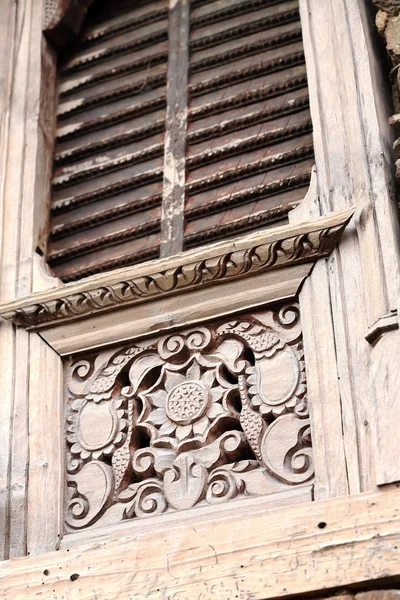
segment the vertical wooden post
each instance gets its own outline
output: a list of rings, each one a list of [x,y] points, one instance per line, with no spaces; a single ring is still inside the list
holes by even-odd
[[[185,166],[188,90],[189,54],[189,0],[170,0],[169,27],[169,52],[167,82],[167,98],[164,173],[163,198],[161,230],[161,258],[183,251],[185,184]]]
[[[3,59],[0,65],[0,273],[0,300],[5,301],[25,296],[33,290],[43,289],[43,282],[37,268],[35,282],[34,263],[37,257],[35,250],[43,241],[43,231],[46,220],[49,181],[47,177],[51,164],[51,147],[53,135],[53,119],[50,111],[43,110],[43,104],[52,105],[52,84],[55,74],[55,55],[42,36],[42,12],[44,3],[33,0],[24,0],[17,5],[11,0],[3,0],[2,5],[2,18],[0,22],[0,53]],[[2,383],[2,400],[0,404],[0,559],[24,555],[28,551],[29,519],[35,522],[35,528],[44,530],[49,514],[40,502],[29,504],[28,499],[32,472],[37,455],[31,451],[32,419],[38,411],[42,416],[50,395],[52,403],[59,383],[60,359],[39,336],[14,327],[7,322],[0,322],[0,376]],[[42,491],[46,495],[53,484],[58,485],[57,473],[61,472],[61,456],[53,451],[51,436],[38,435],[35,439],[36,448],[50,465],[46,470],[50,484]],[[33,542],[32,553],[56,548],[57,533],[46,547]],[[32,391],[32,383],[39,379],[48,396]],[[46,370],[46,365],[41,358],[47,350],[51,355],[53,370]],[[49,421],[41,420],[41,433],[49,427]],[[47,502],[58,511],[58,507],[50,495]],[[31,415],[32,402],[37,404]]]

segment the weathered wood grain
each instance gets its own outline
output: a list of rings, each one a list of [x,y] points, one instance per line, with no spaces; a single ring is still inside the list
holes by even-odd
[[[318,500],[348,494],[348,469],[345,444],[343,434],[341,396],[337,372],[335,345],[331,309],[329,298],[329,285],[325,261],[321,260],[315,266],[311,274],[304,283],[299,296],[304,334],[305,356],[308,378],[308,389],[312,418],[312,435],[315,446],[315,453],[314,457],[316,468],[315,497]],[[351,463],[357,468],[358,464],[353,455]]]
[[[188,80],[189,58],[188,53],[189,31],[189,0],[170,0],[169,25],[169,52],[167,78],[167,97],[164,172],[163,203],[162,208],[160,256],[164,257],[183,251],[183,215],[185,199],[185,171],[188,91]]]
[[[0,315],[22,326],[32,328],[80,318],[106,310],[119,309],[124,306],[191,289],[199,289],[211,284],[237,279],[254,273],[276,269],[302,263],[315,261],[318,257],[329,255],[353,213],[352,209],[333,213],[315,221],[301,223],[294,226],[282,226],[244,236],[236,241],[222,242],[211,245],[204,249],[190,251],[139,266],[120,269],[106,275],[93,276],[84,282],[70,284],[0,306]]]
[[[27,552],[33,555],[57,549],[61,538],[64,495],[64,470],[63,421],[64,413],[62,387],[62,364],[60,358],[38,335],[33,333],[30,337],[29,383],[26,383],[25,389],[29,389],[29,440],[29,486],[26,493],[26,500],[28,508],[27,521]]]
[[[399,295],[398,223],[394,211],[393,176],[390,163],[390,135],[388,125],[384,121],[387,110],[381,78],[378,55],[374,52],[371,35],[372,30],[363,2],[337,0],[321,3],[316,0],[304,0],[300,3],[310,94],[310,102],[314,131],[314,145],[318,177],[319,206],[322,213],[346,206],[355,206],[355,217],[338,247],[328,261],[328,274],[342,413],[343,434],[345,441],[350,492],[375,489],[376,482],[391,483],[394,471],[382,471],[382,464],[396,464],[398,459],[391,443],[377,445],[376,429],[385,430],[387,407],[394,418],[394,398],[399,394],[397,376],[381,343],[372,352],[365,337],[383,319],[396,312]],[[376,363],[389,379],[379,393],[370,378]]]
[[[307,504],[285,508],[284,518],[280,509],[265,510],[261,507],[250,514],[242,512],[203,520],[188,517],[186,521],[172,527],[163,526],[148,533],[134,532],[90,545],[76,547],[42,556],[17,559],[0,563],[1,589],[4,600],[28,600],[39,597],[50,600],[137,599],[147,598],[176,600],[180,599],[219,600],[237,598],[267,599],[324,590],[399,575],[398,546],[400,542],[399,490],[395,488],[382,492],[333,499],[314,503],[312,512]]]
[[[294,297],[311,268],[310,263],[287,268],[281,271],[263,273],[248,278],[238,283],[233,281],[180,294],[177,300],[174,296],[155,299],[150,303],[140,304],[114,312],[86,318],[86,319],[42,330],[40,334],[53,349],[62,355],[66,355],[132,339],[169,330],[174,327],[187,325],[230,314],[236,311],[260,306],[268,302],[276,302]]]

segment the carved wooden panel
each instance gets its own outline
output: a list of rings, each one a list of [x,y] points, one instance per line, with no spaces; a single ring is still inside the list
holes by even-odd
[[[160,337],[136,341],[123,347],[105,350],[91,357],[70,359],[66,362],[67,484],[66,531],[187,509],[200,505],[213,505],[248,496],[273,494],[312,481],[313,471],[310,426],[299,312],[297,305],[287,305],[277,309],[236,316],[210,324],[190,328]]]

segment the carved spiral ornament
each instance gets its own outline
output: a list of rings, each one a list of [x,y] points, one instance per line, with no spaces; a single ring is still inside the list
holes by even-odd
[[[297,305],[285,305],[276,311],[265,311],[186,330],[118,350],[105,361],[100,356],[94,360],[71,360],[70,397],[67,403],[68,483],[69,498],[66,525],[68,531],[102,525],[111,513],[115,520],[142,518],[201,505],[221,503],[252,495],[276,494],[277,502],[281,492],[294,486],[308,484],[313,478],[312,448],[299,310]]]

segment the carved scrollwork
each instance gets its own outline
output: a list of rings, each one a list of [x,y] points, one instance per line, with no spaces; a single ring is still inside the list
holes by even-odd
[[[96,521],[110,504],[113,491],[113,482],[112,473],[110,467],[106,464],[97,460],[93,460],[92,462],[85,464],[81,470],[75,475],[69,476],[68,485],[69,500],[68,505],[66,523],[71,529],[80,529],[89,526]]]
[[[287,305],[276,311],[265,311],[209,326],[196,327],[164,336],[147,343],[131,345],[87,362],[71,362],[71,377],[83,379],[85,393],[71,394],[67,409],[68,474],[70,499],[67,528],[75,529],[103,523],[110,508],[123,519],[139,518],[197,506],[225,502],[248,495],[268,494],[280,491],[286,487],[309,482],[313,476],[312,455],[304,362],[298,305]]]
[[[307,482],[313,475],[313,471],[311,447],[310,424],[308,419],[298,419],[293,413],[281,416],[270,425],[265,432],[262,440],[260,448],[263,461],[269,472],[284,482],[290,484]]]
[[[83,292],[81,288],[57,291],[50,298],[38,296],[23,302],[13,303],[3,308],[1,315],[15,324],[30,329],[35,329],[62,321],[74,320],[84,316],[117,309],[122,307],[191,289],[199,289],[209,284],[245,277],[254,273],[305,262],[311,262],[330,253],[338,241],[343,230],[353,214],[353,209],[320,219],[302,227],[304,233],[295,236],[292,229],[281,228],[281,236],[277,240],[276,233],[270,237],[266,233],[262,242],[255,242],[251,237],[236,250],[232,252],[232,247],[221,248],[216,255],[202,259],[178,258],[168,270],[154,272],[150,271],[146,276],[135,276],[135,270],[123,280],[95,288],[91,285]]]

